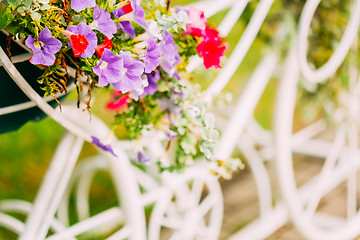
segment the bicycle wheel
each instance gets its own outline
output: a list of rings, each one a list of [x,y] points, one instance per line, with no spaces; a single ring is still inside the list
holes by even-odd
[[[223,205],[221,189],[217,179],[201,169],[194,167],[186,170],[184,174],[175,174],[173,173],[165,174],[163,180],[165,188],[161,196],[155,203],[151,216],[149,224],[149,240],[168,239],[217,239],[219,235],[221,226],[223,211]]]
[[[336,124],[329,124],[329,121],[319,120],[305,127],[298,131],[294,132],[294,121],[298,107],[302,104],[296,100],[299,92],[298,84],[300,73],[297,54],[294,47],[289,54],[280,85],[278,94],[275,119],[276,167],[281,193],[289,211],[291,219],[299,231],[308,239],[325,239],[329,240],[352,239],[360,234],[358,226],[360,215],[357,204],[357,175],[360,165],[358,159],[358,140],[359,136],[357,116],[359,111],[356,102],[359,92],[359,81],[355,82],[355,87],[349,90],[350,101],[340,109],[343,114],[341,119],[337,113],[329,116]],[[296,160],[294,152],[317,157],[323,159],[321,169],[317,175],[302,185],[297,184],[294,164]],[[347,191],[340,191],[344,196],[345,201],[337,205],[335,211],[322,209],[320,205],[326,200],[332,201],[333,190],[340,186]],[[339,211],[341,206],[347,204],[343,212]]]

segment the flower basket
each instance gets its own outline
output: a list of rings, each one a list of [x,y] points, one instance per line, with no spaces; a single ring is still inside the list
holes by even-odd
[[[43,119],[46,115],[37,107],[33,106],[23,107],[26,109],[12,111],[9,113],[0,115],[0,134],[16,130],[18,129],[26,123],[31,120],[37,121]],[[30,101],[26,95],[21,90],[16,84],[3,67],[0,67],[0,77],[2,85],[0,89],[0,108],[4,108],[25,103]],[[38,78],[44,73],[41,69],[27,61],[24,61],[13,64],[36,92],[40,95],[44,95],[45,91],[41,90],[41,86],[38,82]],[[11,53],[13,56],[28,53],[24,48],[12,41],[11,42]],[[7,35],[1,32],[0,33],[0,46],[5,50],[8,44]],[[53,100],[48,103],[54,107],[58,105],[57,101]]]
[[[191,165],[200,152],[215,163],[212,153],[219,135],[214,124],[214,118],[207,108],[208,103],[198,83],[194,83],[186,67],[193,56],[201,57],[206,69],[211,67],[220,68],[220,59],[224,54],[226,45],[213,24],[209,24],[202,11],[192,8],[188,9],[177,6],[170,8],[170,1],[132,0],[105,1],[83,0],[62,1],[34,0],[4,0],[0,5],[0,29],[10,32],[10,38],[15,38],[25,45],[26,50],[12,43],[11,54],[32,53],[29,61],[15,63],[21,74],[38,94],[51,96],[55,98],[52,104],[59,104],[56,93],[65,92],[67,83],[74,82],[79,93],[78,104],[82,110],[91,108],[91,97],[95,89],[101,87],[112,96],[112,100],[107,106],[108,110],[113,111],[115,116],[112,132],[116,133],[119,128],[125,130],[128,139],[138,140],[139,144],[134,149],[137,163],[142,164],[150,160],[145,144],[141,142],[141,136],[153,130],[163,132],[166,137],[164,141],[165,155],[155,160],[161,171],[183,170],[187,166]],[[0,121],[2,128],[0,132],[15,130],[28,121],[38,119],[43,116],[41,111],[36,107],[1,116]],[[2,68],[1,77],[9,80],[0,100],[2,107],[12,106],[28,100]],[[112,149],[105,139],[99,139],[86,133],[81,136],[104,150],[114,154]],[[8,50],[5,37],[2,41],[2,48]],[[74,81],[67,81],[71,75]],[[163,159],[172,159],[164,163]],[[169,157],[168,153],[175,155]]]

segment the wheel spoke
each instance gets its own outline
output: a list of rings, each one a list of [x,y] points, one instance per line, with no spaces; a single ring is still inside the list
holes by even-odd
[[[184,239],[184,238],[181,232],[175,232],[171,237],[169,240],[180,240]]]
[[[292,143],[293,147],[295,147],[311,139],[318,134],[322,132],[326,128],[326,124],[324,120],[320,120],[316,122],[305,128],[304,128],[297,132],[293,134],[292,139]]]
[[[182,217],[180,215],[179,209],[178,209],[176,204],[174,202],[170,202],[166,210],[166,213],[165,213],[167,217],[174,219],[181,219]]]
[[[335,165],[338,158],[340,154],[345,141],[345,132],[344,128],[340,127],[339,131],[336,136],[333,144],[328,156],[325,161],[324,165],[319,175],[319,177],[313,189],[308,201],[307,200],[307,205],[306,214],[313,215],[316,210],[316,209],[323,194],[324,188],[327,183],[327,180]]]
[[[203,181],[199,180],[194,180],[191,191],[191,199],[193,203],[193,204],[197,205],[200,201],[201,196],[203,191],[203,185],[204,185]]]
[[[182,220],[172,218],[168,217],[163,217],[162,222],[161,220],[161,225],[167,228],[174,229],[174,230],[178,230],[180,229],[182,224]]]
[[[178,189],[175,194],[176,198],[176,203],[178,207],[179,211],[182,211],[189,208],[189,204],[191,206],[192,204],[188,197],[191,196],[191,190],[190,190],[188,185],[186,184],[182,184]]]
[[[127,239],[131,234],[131,229],[130,227],[126,225],[127,226],[125,226],[121,229],[112,235],[108,238],[106,239],[109,240],[114,240]]]
[[[199,219],[204,216],[209,212],[218,200],[214,194],[210,194],[205,198],[195,210],[196,211],[196,215],[195,216]]]

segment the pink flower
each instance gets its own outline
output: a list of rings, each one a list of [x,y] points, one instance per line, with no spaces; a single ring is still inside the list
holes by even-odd
[[[128,93],[124,95],[123,96],[121,91],[116,91],[113,93],[113,97],[112,99],[107,105],[107,109],[111,111],[116,111],[120,112],[124,110],[128,105],[130,96]]]
[[[204,12],[192,7],[191,7],[188,14],[189,16],[189,20],[192,22],[188,24],[187,23],[186,28],[187,28],[185,33],[188,34],[190,34],[194,36],[200,37],[205,29],[207,24],[207,20],[205,16],[204,17]]]

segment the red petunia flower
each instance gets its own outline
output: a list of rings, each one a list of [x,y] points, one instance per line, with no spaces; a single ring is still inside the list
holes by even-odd
[[[104,42],[96,47],[95,50],[98,56],[98,57],[102,57],[105,47],[107,49],[111,49],[113,46],[112,40],[105,36],[105,38]]]
[[[74,57],[78,57],[85,52],[86,49],[89,44],[84,34],[76,34],[66,30],[61,30],[60,32],[64,34],[69,39],[73,50],[74,56]]]
[[[133,10],[131,3],[130,1],[128,4],[122,7],[122,8],[126,14],[132,12]]]
[[[128,98],[129,100],[130,96],[128,93],[124,95],[123,96],[121,91],[117,91],[113,93],[113,97],[112,101],[110,101],[107,105],[107,109],[111,111],[116,111],[120,112],[127,108],[129,101],[128,103]]]
[[[206,69],[211,68],[209,67],[221,68],[220,63],[220,59],[224,54],[226,47],[222,44],[221,39],[219,36],[219,32],[217,30],[209,28],[206,28],[204,32],[203,31],[202,41],[196,48],[196,49],[201,57],[203,57],[204,61],[204,65]]]

